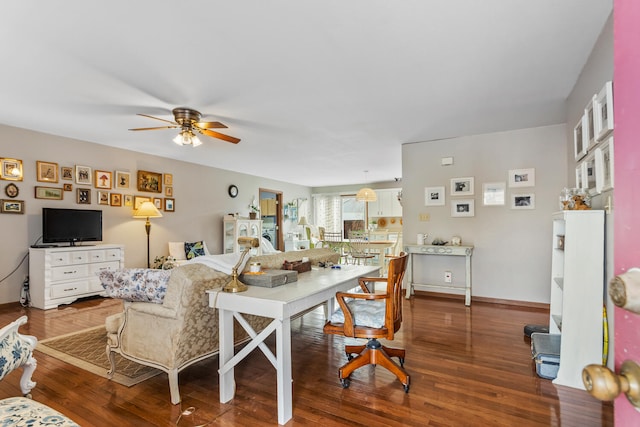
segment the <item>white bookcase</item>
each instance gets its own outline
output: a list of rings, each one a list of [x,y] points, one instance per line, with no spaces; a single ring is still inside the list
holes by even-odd
[[[600,210],[585,210],[583,211],[562,211],[553,215],[550,317],[550,334],[561,334],[560,367],[554,384],[584,389],[581,375],[583,367],[589,364],[601,364],[603,349],[604,259],[604,212]]]
[[[29,283],[31,303],[34,308],[47,309],[55,308],[61,304],[68,304],[79,298],[104,294],[104,290],[96,273],[106,269],[112,270],[124,268],[124,245],[108,245],[47,248],[29,248]]]
[[[236,219],[225,219],[223,223],[223,249],[224,253],[230,253],[241,252],[237,242],[239,236],[256,237],[260,239],[262,236],[262,220]],[[251,255],[261,255],[261,247],[251,249]]]

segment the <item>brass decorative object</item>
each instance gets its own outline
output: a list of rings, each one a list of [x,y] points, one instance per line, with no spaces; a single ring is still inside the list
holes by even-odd
[[[237,278],[239,277],[238,270],[242,264],[244,259],[251,249],[259,247],[260,243],[258,238],[254,237],[238,237],[238,243],[240,246],[244,246],[244,249],[239,260],[233,268],[232,271],[232,279],[228,284],[224,286],[222,290],[225,292],[229,292],[234,293],[246,291],[249,288]]]

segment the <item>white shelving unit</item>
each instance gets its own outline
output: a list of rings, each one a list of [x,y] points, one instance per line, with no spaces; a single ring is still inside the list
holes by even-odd
[[[256,237],[260,239],[262,235],[262,220],[238,219],[225,219],[223,223],[223,247],[224,253],[228,253],[241,252],[237,242],[239,236]],[[250,251],[251,255],[262,255],[261,246]]]
[[[564,211],[553,214],[550,319],[550,334],[561,334],[560,367],[554,384],[584,389],[581,375],[583,367],[589,364],[601,364],[603,348],[604,258],[604,212],[600,210],[585,210],[583,211]]]
[[[104,294],[104,290],[96,273],[104,270],[116,270],[124,267],[124,245],[105,245],[48,248],[29,248],[29,282],[32,307],[42,309],[56,308],[59,304],[68,304],[79,298]]]

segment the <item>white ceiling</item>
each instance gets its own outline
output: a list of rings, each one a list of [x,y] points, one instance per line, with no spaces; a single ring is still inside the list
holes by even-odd
[[[309,186],[338,185],[392,180],[401,176],[401,144],[406,143],[553,124],[564,122],[564,104],[612,8],[612,0],[322,0],[170,1],[162,0],[60,1],[22,0],[3,3],[0,19],[0,123]],[[162,126],[162,122],[136,116],[136,112],[172,120],[171,108],[184,105],[201,111],[205,119],[220,120],[230,127],[221,131],[243,140],[237,145],[202,136],[204,144],[197,148],[177,146],[171,142],[177,130],[130,132],[128,128]]]

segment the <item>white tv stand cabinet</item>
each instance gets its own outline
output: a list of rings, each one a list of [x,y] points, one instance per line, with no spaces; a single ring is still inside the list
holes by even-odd
[[[98,272],[107,269],[116,270],[124,267],[124,246],[104,244],[92,246],[73,246],[49,248],[29,248],[29,287],[32,307],[43,309],[50,309],[62,304],[68,304],[79,298],[96,295],[103,295],[104,291],[97,276]]]

